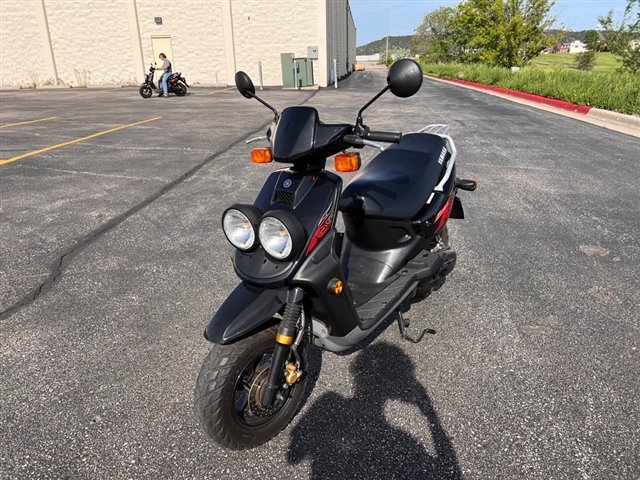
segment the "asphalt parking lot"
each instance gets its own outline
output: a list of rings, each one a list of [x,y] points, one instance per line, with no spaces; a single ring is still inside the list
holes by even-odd
[[[198,167],[268,122],[269,118],[255,102],[242,102],[237,92],[228,89],[193,89],[188,97],[152,98],[145,101],[132,89],[18,91],[2,93],[2,148],[0,164],[4,169],[2,208],[6,221],[2,239],[8,250],[2,279],[0,312],[30,299],[40,286],[39,280],[54,271],[51,262],[55,262],[87,235],[142,204]],[[310,95],[290,92],[289,97],[298,102]]]
[[[434,327],[439,332],[416,346],[402,341],[393,326],[361,352],[343,356],[315,351],[313,360],[322,367],[300,413],[288,428],[268,444],[248,452],[226,452],[204,438],[193,413],[193,390],[198,369],[209,348],[201,333],[210,316],[237,282],[230,264],[231,251],[220,230],[220,214],[229,203],[252,200],[271,166],[251,166],[244,140],[261,134],[272,118],[268,110],[231,89],[194,88],[186,98],[141,99],[135,89],[0,91],[0,253],[1,419],[0,478],[230,478],[411,478],[636,479],[640,477],[639,334],[640,296],[639,139],[450,85],[426,81],[420,93],[408,101],[385,96],[365,113],[365,121],[374,129],[412,131],[428,123],[449,123],[460,150],[458,174],[480,179],[480,191],[461,194],[468,219],[449,224],[459,263],[443,289],[408,312],[415,325]],[[322,120],[353,120],[357,111],[384,83],[383,71],[356,73],[339,88],[305,92],[266,90],[262,96],[277,108],[305,102],[319,109]]]

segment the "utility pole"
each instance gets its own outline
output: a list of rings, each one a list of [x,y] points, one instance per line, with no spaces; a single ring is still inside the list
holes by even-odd
[[[388,64],[389,44],[389,19],[390,11],[391,10],[387,9],[387,29],[386,44],[385,63],[386,64]]]

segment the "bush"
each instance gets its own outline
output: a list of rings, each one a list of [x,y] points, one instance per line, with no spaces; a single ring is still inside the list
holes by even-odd
[[[640,114],[640,76],[629,73],[580,71],[571,69],[544,69],[533,67],[526,67],[516,72],[504,68],[487,66],[480,64],[425,64],[421,65],[426,74],[444,78],[460,79],[522,91],[547,97],[619,112],[629,114]]]
[[[595,57],[595,51],[591,50],[586,51],[577,54],[576,59],[577,69],[584,71],[592,70]]]

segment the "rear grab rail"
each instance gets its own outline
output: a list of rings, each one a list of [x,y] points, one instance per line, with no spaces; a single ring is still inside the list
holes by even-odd
[[[415,133],[425,133],[437,135],[444,139],[447,145],[447,148],[451,155],[449,160],[447,163],[447,167],[445,173],[440,181],[434,189],[434,192],[443,192],[445,184],[447,183],[451,176],[457,156],[457,149],[452,138],[448,133],[450,128],[449,125],[443,124],[432,124],[424,127]],[[432,196],[429,200],[427,203],[430,203]]]

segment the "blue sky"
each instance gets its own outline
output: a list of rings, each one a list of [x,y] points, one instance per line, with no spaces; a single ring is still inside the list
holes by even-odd
[[[412,35],[426,13],[442,6],[455,6],[460,0],[350,0],[351,8],[357,30],[357,46],[362,45],[389,35]],[[557,0],[551,12],[555,18],[558,26],[563,25],[566,29],[575,31],[595,28],[597,23],[597,16],[606,14],[610,10],[614,10],[616,19],[620,19],[626,5],[626,0]]]

